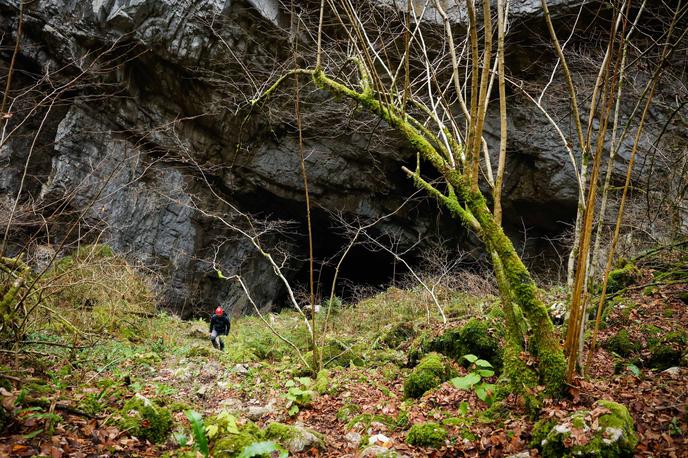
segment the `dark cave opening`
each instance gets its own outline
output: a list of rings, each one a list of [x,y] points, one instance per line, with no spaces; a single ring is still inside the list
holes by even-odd
[[[351,238],[328,210],[314,206],[311,211],[311,217],[313,232],[314,276],[316,304],[329,299],[334,279],[336,274],[335,296],[346,301],[356,297],[363,289],[367,292],[384,289],[407,273],[407,269],[390,253],[381,248],[365,242],[365,237],[360,237],[357,243],[350,246]],[[292,264],[297,266],[291,270],[290,280],[294,288],[302,294],[308,294],[310,273],[308,254],[307,222],[305,215],[305,203],[281,198],[268,193],[261,193],[237,198],[250,213],[258,217],[290,221],[294,224],[286,236],[296,248],[294,252],[298,261]],[[422,246],[420,244],[404,254],[404,260],[413,266],[417,263]],[[372,228],[369,233],[386,244],[391,243],[381,229]],[[275,302],[278,308],[287,304],[286,291]],[[346,255],[341,263],[342,255],[346,250]]]

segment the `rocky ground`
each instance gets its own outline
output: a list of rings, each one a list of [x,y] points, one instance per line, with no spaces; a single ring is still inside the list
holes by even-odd
[[[235,320],[225,353],[210,348],[203,322],[184,322],[167,314],[149,318],[144,335],[109,340],[84,349],[40,344],[21,354],[3,353],[1,390],[3,410],[0,456],[203,456],[203,447],[189,420],[189,411],[200,413],[212,456],[237,456],[245,446],[269,441],[294,456],[540,456],[543,438],[559,442],[560,454],[596,444],[595,440],[614,440],[609,436],[595,437],[616,407],[598,401],[614,401],[628,408],[638,442],[621,426],[617,443],[630,442],[636,456],[682,457],[688,454],[686,335],[688,324],[688,288],[680,272],[664,275],[648,266],[634,271],[608,302],[600,335],[601,347],[593,353],[588,372],[575,381],[563,398],[545,401],[535,416],[529,414],[517,397],[507,396],[502,409],[489,409],[490,397],[478,396],[478,389],[459,389],[451,382],[445,382],[416,398],[408,397],[413,363],[428,350],[442,350],[438,339],[458,329],[457,340],[466,332],[466,313],[491,302],[462,298],[463,313],[454,313],[448,325],[417,322],[401,326],[379,325],[376,313],[387,313],[390,322],[403,317],[390,314],[389,303],[404,311],[404,301],[416,293],[392,289],[335,316],[331,334],[345,348],[317,378],[307,377],[296,357],[270,336],[256,317]],[[298,318],[287,312],[269,317],[273,326],[295,340],[303,336]],[[467,375],[466,363],[438,356],[448,373]],[[480,320],[492,334],[494,321],[486,316]],[[356,312],[362,321],[354,327],[350,314]],[[605,456],[623,456],[623,446],[613,454],[608,448]],[[361,340],[350,339],[357,328]],[[567,434],[555,439],[557,428]],[[48,335],[34,335],[34,340],[47,339]],[[488,375],[481,383],[496,380]],[[258,452],[240,456],[261,456]]]

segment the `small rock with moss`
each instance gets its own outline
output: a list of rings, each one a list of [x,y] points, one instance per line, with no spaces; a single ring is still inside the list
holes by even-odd
[[[635,281],[638,271],[635,265],[631,263],[627,263],[620,268],[611,271],[608,276],[607,293],[610,294],[620,291],[630,285]]]
[[[426,392],[438,386],[452,377],[454,373],[446,357],[434,352],[426,355],[420,362],[407,378],[404,383],[404,393],[407,398],[419,398]]]
[[[264,433],[254,424],[249,422],[240,427],[238,433],[228,433],[216,440],[212,447],[212,456],[219,458],[228,458],[237,456],[246,447],[264,439]]]
[[[172,418],[169,410],[158,406],[147,398],[137,394],[137,395],[126,402],[123,408],[120,412],[121,418],[119,424],[121,428],[128,431],[131,435],[143,440],[147,440],[153,443],[158,443],[162,442],[167,438],[172,426]]]
[[[188,350],[185,355],[190,358],[199,357],[211,357],[211,349],[206,346],[195,345]]]
[[[621,329],[613,336],[603,342],[603,347],[609,351],[613,352],[623,357],[629,356],[630,354],[639,350],[640,346],[638,342],[633,342],[630,338],[628,331],[625,329]]]
[[[634,450],[638,442],[638,438],[634,428],[633,420],[625,406],[612,401],[600,400],[595,405],[594,411],[581,410],[560,421],[546,420],[536,423],[533,429],[531,446],[539,448],[544,458],[577,457],[595,457],[616,458],[633,456]]]
[[[311,448],[323,449],[325,445],[324,436],[317,432],[298,424],[290,425],[274,422],[269,425],[265,430],[265,438],[277,441],[286,448],[291,453],[298,453]]]
[[[447,437],[447,430],[437,423],[431,422],[414,424],[410,429],[407,434],[406,442],[411,445],[418,446],[438,448],[445,444]]]

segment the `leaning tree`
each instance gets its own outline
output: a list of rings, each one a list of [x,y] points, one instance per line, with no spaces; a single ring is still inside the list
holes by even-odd
[[[539,298],[537,285],[502,227],[500,198],[506,160],[506,103],[504,69],[504,42],[507,9],[505,0],[497,2],[496,19],[489,0],[483,0],[481,22],[473,1],[466,1],[467,24],[465,40],[457,47],[454,38],[455,31],[441,2],[407,2],[405,11],[381,8],[376,2],[353,2],[349,0],[322,0],[316,21],[309,25],[305,15],[292,15],[292,37],[296,44],[306,35],[313,37],[313,53],[299,49],[296,67],[286,71],[252,100],[253,107],[267,104],[289,81],[296,80],[296,98],[304,80],[338,100],[348,101],[377,117],[398,133],[417,153],[415,168],[403,167],[404,173],[448,210],[457,223],[468,228],[477,235],[490,255],[502,299],[507,332],[502,387],[529,396],[536,384],[543,384],[551,395],[560,392],[564,382],[565,359],[558,337],[543,301]],[[498,87],[501,124],[500,152],[495,174],[492,169],[483,132],[490,94],[495,79]],[[526,363],[525,353],[536,356],[537,368]],[[496,59],[493,53],[493,22],[496,22]],[[481,186],[481,174],[487,170],[488,187]],[[312,62],[302,56],[312,56]]]

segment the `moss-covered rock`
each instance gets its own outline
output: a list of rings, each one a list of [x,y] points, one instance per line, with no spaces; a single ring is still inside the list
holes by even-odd
[[[613,352],[621,356],[626,357],[640,349],[639,343],[631,340],[628,331],[625,329],[621,329],[613,336],[603,342],[603,347],[609,351]]]
[[[408,356],[409,364],[415,363],[426,353],[432,351],[443,354],[458,361],[466,354],[473,354],[490,362],[496,371],[500,371],[502,364],[502,353],[499,335],[500,331],[497,325],[497,320],[491,319],[484,320],[473,318],[460,327],[451,328],[444,331],[441,335],[434,337],[424,334],[416,338],[409,349]]]
[[[143,396],[137,395],[126,402],[120,413],[121,418],[119,422],[120,427],[139,439],[147,440],[153,443],[163,442],[167,438],[172,426],[172,420],[170,412],[166,409],[157,405]]]
[[[426,355],[406,379],[404,385],[404,393],[406,397],[419,398],[426,392],[436,387],[453,376],[453,371],[446,358],[438,353],[433,352]]]
[[[337,420],[343,422],[347,422],[356,415],[361,412],[361,408],[359,405],[351,403],[347,403],[337,411],[336,416]]]
[[[444,445],[447,438],[447,431],[439,424],[432,422],[414,424],[410,429],[407,434],[406,442],[411,445],[417,446],[432,447],[436,448]]]
[[[185,356],[190,358],[197,357],[211,357],[211,350],[208,346],[194,345],[186,351]]]
[[[239,432],[235,434],[229,433],[224,435],[219,439],[215,441],[212,447],[212,455],[217,458],[228,458],[237,456],[246,447],[254,443],[259,442],[264,438],[261,430],[251,423],[250,422],[251,427],[246,427],[239,429]]]
[[[393,325],[383,332],[380,339],[380,343],[390,349],[396,349],[404,343],[414,338],[417,332],[412,322],[405,321]]]
[[[662,336],[658,333],[655,337],[649,339],[649,343],[650,357],[647,362],[648,367],[660,370],[664,370],[670,367],[679,366],[683,355],[686,351],[686,346],[688,343],[688,334],[684,331],[674,331]]]
[[[329,392],[332,388],[332,381],[329,375],[329,371],[326,369],[321,369],[318,373],[314,382],[313,386],[313,390],[322,395]]]
[[[359,366],[363,366],[365,362],[363,355],[364,349],[360,343],[352,341],[353,342],[347,342],[333,339],[328,341],[321,349],[322,363],[328,367],[337,367],[335,366],[347,367],[351,365]],[[307,360],[309,360],[307,355]]]
[[[635,281],[638,271],[635,265],[631,263],[626,263],[620,268],[613,270],[609,273],[607,287],[607,293],[609,294],[618,292],[630,285]]]
[[[632,418],[624,405],[611,401],[599,400],[592,411],[579,411],[560,421],[548,420],[537,422],[533,429],[531,446],[539,448],[544,458],[575,457],[601,457],[612,458],[633,456],[634,450],[638,442],[638,438],[635,432]]]
[[[490,362],[496,370],[500,370],[502,363],[502,354],[499,339],[496,334],[497,330],[490,322],[473,318],[466,323],[461,329],[460,336],[465,349],[463,353],[459,357],[465,354],[473,354]]]
[[[264,432],[265,438],[277,441],[288,450],[292,453],[298,453],[311,448],[323,449],[325,445],[324,436],[317,432],[300,425],[290,425],[274,422],[267,426]]]

